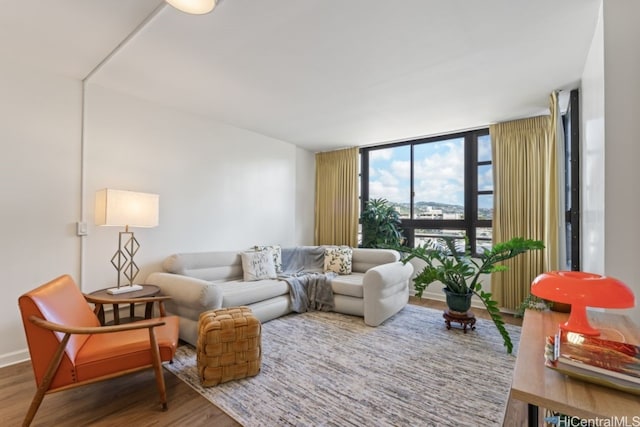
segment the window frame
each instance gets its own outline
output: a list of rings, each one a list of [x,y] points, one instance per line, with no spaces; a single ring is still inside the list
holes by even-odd
[[[492,220],[478,218],[479,209],[478,202],[478,195],[494,195],[494,190],[478,190],[478,166],[493,165],[493,158],[489,161],[478,161],[478,137],[489,135],[489,127],[474,130],[387,144],[363,147],[360,149],[361,165],[361,192],[360,196],[361,210],[369,199],[369,156],[372,151],[410,145],[410,214],[408,219],[401,219],[402,227],[407,240],[406,245],[415,247],[415,229],[464,230],[469,242],[469,249],[472,254],[476,254],[477,228],[492,228]],[[414,173],[414,148],[418,145],[443,141],[452,139],[464,139],[464,219],[414,219],[415,204]]]
[[[570,184],[568,197],[565,201],[565,227],[570,226],[570,232],[567,237],[570,242],[566,245],[567,257],[570,262],[570,269],[574,271],[580,271],[581,265],[580,214],[580,122],[579,115],[580,111],[579,92],[577,88],[570,92],[567,112],[563,117],[563,126],[565,133],[565,176],[568,180]]]

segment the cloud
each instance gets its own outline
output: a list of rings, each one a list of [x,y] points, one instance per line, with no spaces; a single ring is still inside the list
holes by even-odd
[[[478,189],[483,190],[488,190],[493,189],[493,184],[492,167],[491,165],[479,166],[478,183]]]
[[[416,150],[416,157],[414,161],[415,201],[430,201],[460,205],[464,204],[464,146],[461,140],[455,140],[455,142],[445,142],[429,147],[425,146],[423,150]]]
[[[485,135],[478,138],[478,158],[480,161],[485,160],[490,160],[492,155],[491,150],[491,140],[489,135]]]
[[[386,148],[388,149],[383,149],[373,150],[369,151],[369,160],[370,162],[374,162],[377,160],[390,160],[393,156],[394,153],[393,148]]]
[[[461,137],[456,139],[418,145],[414,149],[414,190],[416,194],[415,201],[420,202],[430,201],[458,205],[464,205],[464,141]],[[370,151],[369,190],[371,198],[384,198],[390,201],[406,203],[410,200],[410,169],[409,150],[408,146],[399,146],[390,148]],[[480,168],[479,188],[492,188],[492,176],[491,165]],[[490,144],[478,144],[481,149],[490,150]]]
[[[376,198],[383,198],[393,202],[409,202],[409,197],[408,182],[395,174],[394,174],[392,169],[376,169],[374,174],[370,173],[370,178],[373,174],[376,179],[370,179],[369,188],[369,195],[371,199]]]
[[[370,151],[369,165],[369,194],[370,198],[383,198],[395,203],[408,203],[410,195],[409,193],[410,163],[408,160],[410,152],[408,146],[403,146]],[[398,160],[398,158],[403,159],[407,160]]]
[[[390,169],[395,176],[400,180],[409,182],[410,176],[410,161],[404,161],[396,160],[391,163]]]
[[[408,199],[402,197],[399,193],[400,192],[398,187],[390,187],[386,186],[380,182],[372,181],[369,186],[370,199],[382,198],[392,202],[406,202]]]

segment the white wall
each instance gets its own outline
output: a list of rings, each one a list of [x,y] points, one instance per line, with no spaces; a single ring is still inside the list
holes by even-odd
[[[0,256],[2,273],[0,307],[0,366],[25,357],[26,342],[17,304],[18,297],[30,289],[64,273],[78,275],[80,245],[75,233],[75,225],[80,209],[80,126],[81,86],[79,81],[23,68],[13,68],[6,60],[0,70],[0,140],[1,147],[0,164],[0,194],[2,198],[0,213]]]
[[[640,169],[637,164],[640,157],[640,50],[636,44],[640,39],[640,28],[637,19],[640,14],[640,2],[633,0],[619,0],[615,2],[603,1],[605,68],[605,194],[605,274],[616,277],[626,283],[634,290],[637,304],[640,304],[640,273],[638,269],[638,262],[640,238],[640,227],[637,222],[640,211],[640,200],[638,189],[640,178]],[[640,307],[636,306],[632,313],[634,320],[640,326]]]
[[[95,190],[106,187],[156,193],[160,195],[160,226],[152,229],[133,229],[142,247],[135,258],[141,268],[140,281],[159,267],[161,259],[175,252],[242,249],[257,244],[311,244],[313,239],[314,155],[291,144],[196,116],[152,104],[93,85],[87,85],[84,157],[81,142],[82,85],[79,81],[28,70],[3,68],[0,72],[0,138],[3,152],[0,171],[2,194],[0,255],[2,260],[4,298],[0,303],[0,330],[3,334],[0,350],[0,366],[28,358],[26,343],[17,305],[19,295],[61,274],[70,273],[86,292],[114,285],[117,276],[109,261],[117,246],[118,228],[94,226]],[[84,238],[75,236],[75,222],[81,219],[87,222],[89,235]],[[82,186],[81,163],[86,178]]]
[[[296,223],[295,230],[296,231],[295,240],[298,244],[305,245],[314,245],[315,197],[315,154],[303,149],[298,148],[296,151],[296,180],[297,184],[296,189],[296,210],[295,219]]]
[[[640,28],[636,22],[640,12],[640,2],[632,0],[620,0],[615,2],[603,2],[601,17],[594,39],[589,59],[586,64],[583,79],[583,143],[587,158],[584,164],[582,195],[584,216],[583,225],[583,265],[585,270],[616,277],[626,283],[636,294],[636,302],[640,303],[640,276],[637,265],[640,228],[637,221],[640,204],[637,187],[640,177],[637,161],[640,157],[640,145],[638,141],[640,133],[640,86],[638,79],[640,72],[640,52],[633,41],[640,40]],[[640,306],[633,309],[620,311],[631,316],[636,323],[640,325]]]
[[[604,270],[604,254],[603,250],[605,238],[604,220],[605,216],[604,206],[605,194],[605,139],[604,116],[604,38],[602,16],[601,10],[598,22],[592,43],[583,72],[580,96],[581,128],[581,149],[580,153],[581,175],[580,179],[581,185],[581,270],[602,274]]]
[[[212,250],[241,250],[257,244],[277,244],[289,246],[301,243],[296,239],[309,233],[308,227],[314,223],[312,217],[299,222],[300,230],[296,225],[296,212],[309,213],[308,200],[298,200],[296,195],[312,193],[307,172],[297,170],[297,162],[310,160],[294,145],[192,115],[156,105],[94,85],[89,85],[87,109],[86,168],[85,204],[89,234],[86,238],[86,257],[83,290],[89,291],[114,285],[115,271],[109,261],[117,246],[117,228],[95,226],[93,219],[95,191],[107,187],[160,194],[160,226],[152,229],[133,229],[142,247],[135,259],[143,269],[139,276],[142,281],[150,271],[160,270],[160,262],[171,253]],[[297,189],[297,181],[306,187]]]

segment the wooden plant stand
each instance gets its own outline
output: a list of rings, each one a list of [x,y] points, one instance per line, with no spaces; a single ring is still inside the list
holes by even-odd
[[[466,334],[468,326],[470,330],[475,330],[475,326],[476,320],[475,316],[470,310],[464,313],[453,311],[448,309],[444,311],[443,315],[447,329],[451,329],[451,322],[459,323],[462,327],[464,333]]]

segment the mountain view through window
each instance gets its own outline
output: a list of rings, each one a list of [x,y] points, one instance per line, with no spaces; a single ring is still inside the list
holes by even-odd
[[[433,238],[444,236],[454,236],[461,249],[466,235],[470,240],[471,249],[476,253],[491,247],[493,207],[493,183],[491,157],[491,141],[488,132],[484,130],[448,137],[420,140],[383,147],[372,147],[363,151],[367,168],[367,182],[363,182],[367,199],[387,199],[399,213],[410,245],[420,245]]]

